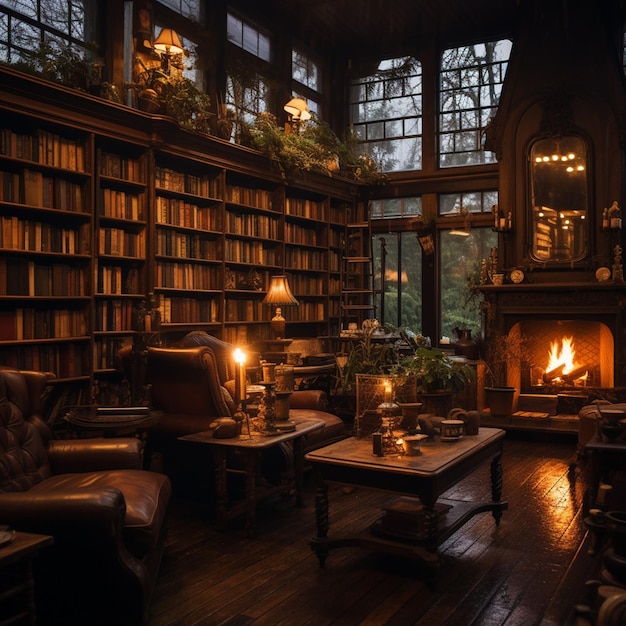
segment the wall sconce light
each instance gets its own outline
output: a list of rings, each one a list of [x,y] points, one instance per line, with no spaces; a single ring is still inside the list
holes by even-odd
[[[282,314],[282,306],[299,305],[298,301],[294,296],[289,286],[286,275],[271,276],[269,289],[263,301],[263,303],[277,307],[275,314],[271,321],[271,327],[276,339],[283,339],[285,334],[286,321]]]
[[[288,113],[289,117],[288,123],[285,130],[289,132],[293,131],[297,133],[299,132],[301,124],[312,118],[306,101],[300,98],[292,98],[289,102],[284,105],[284,110]]]
[[[184,49],[177,32],[170,28],[163,28],[154,43],[153,47],[161,56],[161,69],[166,74],[170,74],[170,62],[172,56],[183,53]]]

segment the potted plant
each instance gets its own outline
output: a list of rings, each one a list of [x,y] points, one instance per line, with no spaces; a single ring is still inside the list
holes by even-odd
[[[412,374],[416,377],[417,393],[424,404],[424,412],[446,417],[451,409],[454,394],[462,391],[469,382],[475,378],[475,371],[467,364],[453,359],[444,351],[435,347],[418,347],[413,354],[400,359],[400,368],[407,375]]]
[[[491,385],[484,386],[485,403],[493,416],[509,416],[516,412],[519,395],[519,389],[508,384],[507,377],[508,370],[515,364],[520,365],[525,353],[522,339],[497,334],[490,340],[486,357],[486,373]]]

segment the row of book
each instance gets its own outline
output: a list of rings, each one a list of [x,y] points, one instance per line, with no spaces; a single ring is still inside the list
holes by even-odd
[[[287,197],[285,200],[285,212],[287,215],[291,215],[313,219],[322,221],[326,221],[326,206],[324,202],[311,200],[312,199],[302,198]]]
[[[81,212],[85,211],[83,188],[82,185],[64,178],[47,176],[39,171],[27,169],[16,171],[0,171],[0,188],[2,201],[44,208],[51,208],[64,211]]]
[[[0,293],[8,295],[25,296],[67,296],[78,297],[86,294],[86,278],[84,269],[63,263],[45,264],[8,257],[0,257]]]
[[[32,133],[21,133],[9,128],[2,128],[0,132],[0,153],[11,157],[35,162],[46,165],[74,171],[85,172],[85,146],[82,140],[65,137],[44,129],[38,129]]]
[[[47,371],[55,373],[58,378],[69,378],[85,376],[89,375],[88,343],[69,343],[53,344],[49,343],[33,345],[21,345],[17,347],[0,347],[0,362],[6,366],[23,370]]]
[[[303,302],[301,301],[298,307],[291,307],[289,314],[289,321],[318,321],[326,319],[326,310],[324,302]]]
[[[174,257],[196,259],[207,259],[218,260],[220,255],[221,247],[220,242],[205,239],[196,234],[191,234],[170,230],[158,230],[156,234],[156,254]]]
[[[139,293],[141,274],[140,268],[99,263],[97,270],[97,292],[101,294],[110,295],[133,294]]]
[[[115,369],[116,363],[116,355],[124,346],[132,343],[132,339],[128,336],[113,337],[97,338],[93,347],[93,370],[110,369]]]
[[[123,229],[111,227],[101,227],[98,232],[99,238],[99,253],[116,256],[122,256],[140,258],[145,258],[146,252],[146,243],[145,230],[138,233],[129,232]]]
[[[207,231],[222,231],[222,225],[221,213],[218,207],[214,206],[210,207],[200,206],[190,203],[178,198],[167,198],[159,195],[156,199],[156,219],[157,223],[165,224]]]
[[[89,227],[85,225],[75,228],[62,228],[43,222],[20,219],[16,216],[0,216],[0,248],[37,252],[49,252],[67,254],[87,254],[89,250]]]
[[[317,230],[316,229],[304,228],[298,225],[290,223],[285,223],[285,241],[289,243],[312,246],[324,246],[324,233]]]
[[[225,198],[227,202],[258,208],[269,210],[273,210],[273,203],[272,192],[262,189],[257,189],[227,184],[226,189]]]
[[[160,301],[159,306],[163,323],[185,323],[204,322],[211,323],[219,321],[219,303],[216,298],[197,300],[189,298],[163,296]]]
[[[67,309],[45,310],[30,308],[16,308],[18,309],[0,311],[0,341],[82,337],[87,335],[87,324],[84,311]]]
[[[101,215],[108,217],[132,220],[137,221],[145,219],[144,212],[144,194],[131,193],[120,190],[108,188],[103,188],[102,191]]]
[[[310,250],[288,247],[285,251],[285,266],[291,268],[296,267],[301,269],[319,271],[326,271],[327,267],[327,260],[329,256],[327,251]]]
[[[261,299],[253,300],[249,299],[243,300],[226,299],[225,304],[225,321],[229,322],[241,320],[269,320],[269,315],[270,311],[267,305],[264,304]]]
[[[277,256],[276,251],[272,248],[265,248],[262,242],[258,241],[251,241],[233,240],[227,239],[225,242],[225,258],[227,262],[246,263],[264,265],[276,265]]]
[[[156,184],[158,188],[179,193],[185,193],[207,198],[215,197],[219,197],[220,186],[218,178],[211,178],[207,175],[196,175],[179,171],[165,167],[157,167],[155,174]]]
[[[277,239],[278,235],[278,219],[264,215],[226,212],[226,229],[228,233],[257,237],[268,239]]]
[[[95,311],[95,331],[118,331],[131,330],[133,327],[133,322],[134,302],[130,300],[113,299],[111,300],[100,300],[96,302]]]
[[[157,262],[157,277],[156,286],[162,288],[169,288],[189,290],[208,290],[221,289],[221,268],[216,268],[206,265],[172,262]]]
[[[139,183],[143,183],[145,179],[144,170],[140,159],[123,156],[119,154],[111,153],[103,151],[100,156],[100,171],[101,175]]]

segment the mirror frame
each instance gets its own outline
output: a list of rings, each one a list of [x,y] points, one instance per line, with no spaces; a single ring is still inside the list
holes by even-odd
[[[589,175],[589,142],[580,135],[571,133],[566,135],[536,137],[530,142],[528,150],[528,188],[529,196],[527,213],[529,254],[534,262],[544,264],[570,264],[582,261],[589,253],[590,194]],[[573,183],[566,186],[565,182]]]

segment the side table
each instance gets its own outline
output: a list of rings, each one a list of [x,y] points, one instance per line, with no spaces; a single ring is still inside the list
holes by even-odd
[[[283,484],[265,489],[262,494],[257,492],[256,483],[261,453],[271,447],[291,441],[293,445],[294,467],[291,481],[296,493],[296,502],[299,507],[303,505],[302,495],[304,444],[304,435],[324,427],[324,421],[316,419],[293,419],[297,428],[293,431],[280,433],[273,435],[267,435],[252,431],[250,436],[246,433],[230,439],[218,439],[213,437],[213,431],[206,431],[182,436],[178,440],[208,446],[214,459],[217,502],[217,524],[219,528],[225,529],[229,519],[242,513],[246,514],[246,534],[253,537],[256,532],[256,505],[263,498],[286,491],[287,485]],[[243,502],[234,502],[229,497],[227,476],[228,470],[226,461],[228,450],[237,450],[244,456],[246,481],[245,496]]]
[[[32,562],[39,550],[53,542],[53,536],[26,533],[17,531],[12,541],[0,547],[0,626],[6,626],[10,624],[25,623],[27,619],[30,624],[36,624],[36,611]]]

